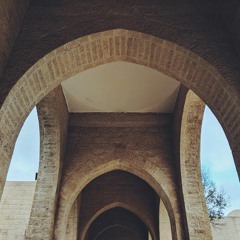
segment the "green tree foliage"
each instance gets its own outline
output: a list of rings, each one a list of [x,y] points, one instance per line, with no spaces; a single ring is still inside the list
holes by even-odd
[[[204,167],[203,167],[201,172],[202,174],[202,182],[204,190],[205,197],[208,210],[208,213],[211,223],[215,224],[216,220],[223,218],[224,214],[224,211],[229,205],[230,198],[226,195],[225,191],[222,188],[218,189],[213,181],[210,173],[209,170]]]

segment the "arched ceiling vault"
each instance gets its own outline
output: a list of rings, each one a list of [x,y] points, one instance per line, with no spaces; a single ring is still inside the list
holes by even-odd
[[[68,107],[69,112],[147,112],[170,113],[173,111],[180,84],[179,82],[164,74],[151,68],[133,63],[118,61],[98,66],[75,75],[62,83],[63,89]]]

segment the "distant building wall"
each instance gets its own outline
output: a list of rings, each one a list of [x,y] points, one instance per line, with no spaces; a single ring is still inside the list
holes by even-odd
[[[0,204],[0,240],[12,240],[14,239],[19,240],[23,240],[26,228],[28,224],[31,209],[32,205],[35,188],[35,182],[20,182],[10,181],[6,182]]]
[[[214,227],[212,225],[212,230],[213,240],[239,240],[240,238],[240,210],[234,210],[228,214],[228,216],[221,220],[219,220],[219,225]]]

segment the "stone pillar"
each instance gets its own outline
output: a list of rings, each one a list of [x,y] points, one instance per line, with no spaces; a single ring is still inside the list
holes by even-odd
[[[161,200],[160,199],[159,216],[159,224],[160,240],[172,240],[171,226],[167,210],[166,210],[165,206]]]
[[[200,139],[201,125],[204,108],[204,103],[190,90],[187,95],[186,100],[184,107],[182,121],[181,129],[180,150],[180,166],[182,185],[183,196],[184,206],[186,213],[186,219],[188,232],[190,240],[211,240],[212,238],[210,224],[201,180],[200,159]]]
[[[68,240],[77,240],[78,238],[78,231],[79,217],[80,199],[80,195],[75,201],[73,204],[69,214],[66,233],[65,239]]]
[[[25,235],[25,239],[38,240],[42,239],[47,240],[51,240],[52,238],[55,215],[56,204],[58,196],[58,189],[61,176],[61,167],[64,155],[65,143],[65,139],[67,130],[68,114],[65,103],[64,97],[60,88],[58,88],[46,96],[38,105],[38,110],[41,134],[41,154],[37,183],[28,228]],[[52,104],[57,103],[59,104]]]

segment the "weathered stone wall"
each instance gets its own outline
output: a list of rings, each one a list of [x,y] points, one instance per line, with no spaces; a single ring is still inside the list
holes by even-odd
[[[0,203],[0,240],[12,240],[14,239],[19,240],[24,240],[24,236],[28,223],[34,195],[36,182],[14,182],[8,181],[5,185],[3,194]]]
[[[11,52],[20,29],[22,21],[28,5],[29,0],[2,0],[0,3],[0,55],[0,76]]]
[[[235,210],[231,212],[227,216],[220,220],[218,220],[216,225],[211,225],[211,226],[213,237],[214,240],[224,240],[228,239],[235,240],[239,240],[240,238],[240,210]]]

